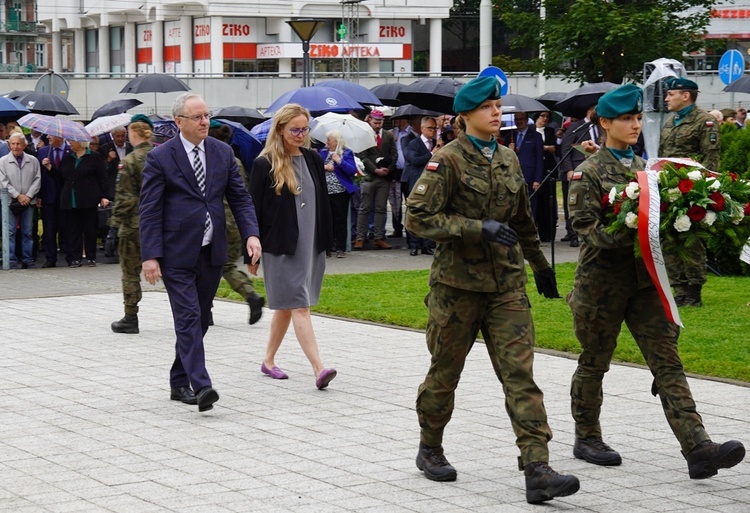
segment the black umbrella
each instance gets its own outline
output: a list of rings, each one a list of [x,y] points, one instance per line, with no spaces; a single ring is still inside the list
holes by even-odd
[[[17,98],[15,100],[33,112],[53,116],[58,114],[71,115],[80,114],[73,105],[64,98],[49,93],[35,92],[31,92]]]
[[[548,92],[535,99],[550,110],[553,110],[554,106],[567,95],[567,93],[561,92]]]
[[[570,92],[561,100],[554,105],[553,109],[562,113],[563,115],[581,119],[585,118],[588,109],[596,104],[601,96],[607,92],[620,86],[610,82],[602,82],[600,83],[592,83],[586,84],[581,87]]]
[[[21,96],[25,95],[29,93],[36,92],[33,90],[13,90],[13,91],[6,93],[2,94],[2,96],[13,99],[16,99]]]
[[[189,86],[174,76],[160,73],[150,73],[152,74],[141,75],[129,81],[120,92],[137,94],[144,93],[165,93],[190,90]]]
[[[360,84],[343,80],[329,80],[317,83],[316,82],[315,86],[329,87],[344,92],[360,104],[365,105],[374,105],[378,106],[383,105],[380,99],[368,89]]]
[[[416,116],[427,116],[436,117],[441,115],[442,113],[435,111],[428,110],[422,109],[410,104],[406,104],[399,107],[395,110],[391,116],[391,119],[395,119]]]
[[[250,128],[264,121],[267,118],[257,110],[245,107],[237,106],[229,106],[218,109],[212,113],[212,117],[225,119],[239,123],[246,127]]]
[[[406,87],[406,84],[398,82],[394,82],[392,83],[387,83],[372,87],[370,90],[384,105],[393,106],[399,106],[405,103],[397,99],[398,93]]]
[[[722,90],[726,92],[731,92],[750,93],[750,76],[746,76],[738,79],[733,82]]]
[[[525,112],[530,113],[548,111],[547,107],[538,101],[530,97],[516,94],[508,94],[502,97],[502,107],[503,113]]]
[[[108,102],[95,111],[91,116],[91,120],[93,120],[105,116],[109,116],[124,113],[128,110],[143,103],[139,100],[134,98],[126,98],[122,99],[118,99]]]
[[[420,79],[402,89],[397,95],[397,99],[405,103],[409,103],[421,108],[437,111],[443,113],[453,113],[453,99],[460,88],[463,87],[464,83],[450,78],[441,78],[436,77]]]

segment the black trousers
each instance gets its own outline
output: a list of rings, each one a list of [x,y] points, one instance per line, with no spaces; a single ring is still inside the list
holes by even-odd
[[[333,234],[334,238],[334,249],[337,251],[346,251],[347,241],[347,223],[349,208],[349,203],[351,195],[347,192],[328,194],[331,209]]]
[[[64,221],[66,225],[66,241],[68,245],[68,252],[66,258],[69,263],[75,260],[82,260],[82,252],[85,244],[85,252],[87,260],[96,260],[97,242],[98,216],[97,206],[92,208],[77,208],[66,210],[64,216]]]

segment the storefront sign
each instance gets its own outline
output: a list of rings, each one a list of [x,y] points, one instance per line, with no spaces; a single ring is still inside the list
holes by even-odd
[[[411,44],[381,43],[348,45],[340,43],[311,43],[309,54],[311,59],[331,59],[347,57],[390,59],[411,59]],[[302,44],[293,43],[278,43],[276,44],[258,44],[256,54],[259,59],[294,58],[303,58]]]

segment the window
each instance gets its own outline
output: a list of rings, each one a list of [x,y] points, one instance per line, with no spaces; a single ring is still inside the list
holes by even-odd
[[[35,47],[35,65],[39,68],[47,68],[46,44],[42,43],[40,44],[38,43],[34,45]]]

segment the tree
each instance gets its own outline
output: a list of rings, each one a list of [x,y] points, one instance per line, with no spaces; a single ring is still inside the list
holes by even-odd
[[[495,11],[517,35],[511,46],[543,48],[543,57],[529,66],[541,69],[545,75],[564,74],[569,81],[586,82],[610,81],[618,84],[625,78],[637,78],[642,72],[644,63],[662,57],[680,60],[684,52],[700,50],[704,44],[702,37],[709,22],[711,9],[716,0],[495,0]],[[544,20],[540,16],[542,1],[546,12]]]

